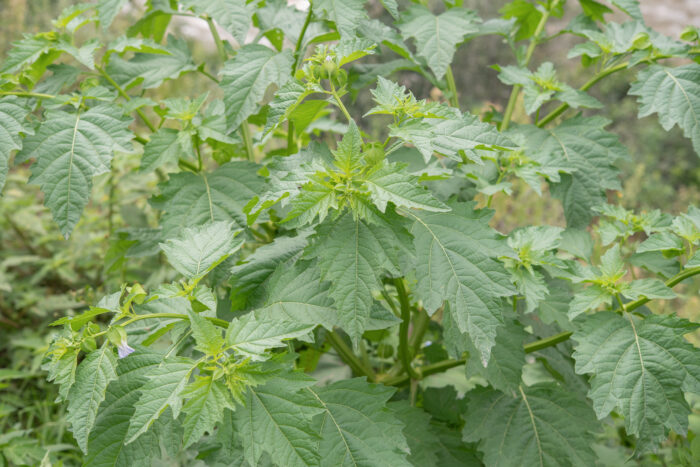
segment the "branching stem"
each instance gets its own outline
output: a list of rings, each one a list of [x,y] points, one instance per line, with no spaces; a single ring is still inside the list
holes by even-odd
[[[411,379],[420,379],[421,377],[411,365],[412,359],[411,350],[409,347],[408,335],[411,322],[411,310],[407,292],[404,285],[402,278],[398,278],[393,280],[398,294],[401,312],[401,322],[399,332],[399,354],[403,369]]]

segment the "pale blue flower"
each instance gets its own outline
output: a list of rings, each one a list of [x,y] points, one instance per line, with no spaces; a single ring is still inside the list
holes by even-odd
[[[117,347],[118,349],[118,355],[120,359],[125,357],[129,355],[135,351],[135,349],[134,349],[128,345],[127,340],[124,338]]]

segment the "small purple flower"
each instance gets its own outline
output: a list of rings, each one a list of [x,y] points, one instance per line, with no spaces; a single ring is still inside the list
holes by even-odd
[[[126,338],[124,338],[117,347],[118,349],[118,355],[120,359],[124,358],[129,355],[135,351],[135,349],[134,349],[128,345]]]

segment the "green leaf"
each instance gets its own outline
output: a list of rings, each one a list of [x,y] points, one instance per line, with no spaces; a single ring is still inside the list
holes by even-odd
[[[437,79],[442,79],[451,63],[458,44],[462,42],[467,34],[472,34],[478,32],[478,24],[480,20],[473,11],[461,8],[452,8],[439,15],[434,15],[424,5],[415,5],[403,13],[399,28],[404,39],[414,38],[418,56],[425,60]]]
[[[275,129],[284,121],[288,119],[290,115],[308,95],[312,94],[313,90],[308,90],[300,81],[293,79],[284,84],[276,93],[269,105],[268,117],[262,135],[266,135]]]
[[[148,380],[148,374],[157,369],[163,357],[161,354],[139,351],[119,361],[117,367],[118,379],[108,384],[105,398],[100,407],[88,443],[88,453],[84,460],[86,465],[102,467],[131,467],[137,465],[149,465],[154,458],[160,457],[159,431],[165,425],[158,420],[153,428],[125,447],[130,420],[135,412],[135,404],[139,399],[143,386]]]
[[[400,275],[398,261],[399,245],[406,241],[407,234],[401,225],[386,220],[370,224],[360,219],[354,219],[350,212],[341,215],[338,219],[322,223],[317,229],[314,241],[306,250],[307,257],[318,257],[322,280],[332,282],[328,294],[334,299],[338,314],[338,319],[345,331],[354,339],[358,339],[366,328],[373,302],[372,291],[381,289],[381,278],[384,273],[394,276]]]
[[[214,222],[198,227],[185,228],[178,238],[170,239],[160,245],[168,260],[175,269],[189,279],[198,279],[204,276],[241,247],[243,240],[235,238],[241,230],[233,230],[231,224],[224,222]]]
[[[29,110],[22,105],[20,100],[13,96],[0,98],[0,193],[4,185],[7,172],[9,168],[9,158],[13,150],[21,149],[22,145],[21,133],[27,135],[31,135],[33,131],[26,120]]]
[[[201,172],[197,174],[186,172],[171,175],[169,180],[159,185],[162,194],[151,199],[151,205],[163,211],[160,221],[165,239],[177,236],[183,227],[198,226],[212,222],[233,222],[236,227],[247,227],[244,207],[251,199],[264,190],[264,179],[257,174],[258,165],[243,161],[233,161],[223,165],[212,172]]]
[[[235,265],[231,270],[231,276],[229,281],[232,286],[231,297],[237,306],[244,307],[250,295],[267,280],[280,264],[299,254],[307,246],[309,233],[305,231],[294,237],[282,236],[276,237],[273,242],[260,247],[242,261]],[[288,291],[293,292],[294,288]]]
[[[117,362],[113,349],[110,345],[105,344],[98,350],[91,352],[80,364],[77,368],[75,381],[68,395],[68,413],[67,420],[72,426],[74,436],[80,448],[87,453],[88,443],[88,437],[94,425],[98,409],[105,397],[106,390],[109,383],[117,378],[116,368]]]
[[[225,409],[234,409],[234,404],[230,392],[222,380],[214,380],[212,376],[199,376],[181,392],[181,397],[188,399],[181,410],[186,414],[182,423],[184,430],[183,447],[186,448],[195,442],[199,441],[205,432],[214,433],[214,427],[223,417]]]
[[[369,191],[371,199],[377,206],[381,212],[385,212],[387,203],[391,202],[398,207],[421,209],[434,212],[444,212],[449,211],[449,207],[437,199],[424,187],[418,184],[419,177],[410,174],[405,171],[406,164],[389,163],[385,162],[372,171],[363,182]]]
[[[638,96],[639,108],[639,119],[657,112],[661,124],[667,132],[676,124],[682,129],[685,136],[691,139],[696,152],[700,155],[700,64],[694,63],[673,68],[653,65],[641,71],[637,77],[637,81],[632,84],[628,94]]]
[[[321,438],[316,448],[319,452],[322,466],[353,465],[380,465],[403,466],[411,465],[406,459],[409,450],[403,431],[404,425],[387,406],[387,402],[396,390],[383,385],[367,383],[362,377],[337,382],[321,387],[310,387],[306,389],[323,408],[323,413],[315,418],[314,424]]]
[[[199,314],[192,311],[188,310],[191,331],[196,343],[196,349],[207,355],[216,356],[223,350],[224,344],[224,340],[221,334],[221,330],[204,317]]]
[[[363,163],[362,153],[362,147],[363,141],[359,129],[354,121],[350,120],[348,130],[343,136],[336,149],[333,153],[335,161],[335,165],[344,173],[349,174],[361,167]]]
[[[410,454],[407,459],[409,464],[414,466],[429,467],[435,467],[445,465],[439,463],[440,439],[432,430],[430,423],[431,418],[429,414],[419,408],[413,407],[406,401],[398,401],[396,402],[390,402],[388,406],[396,418],[404,424],[403,432],[410,450]]]
[[[640,7],[638,0],[610,0],[610,4],[611,3],[634,19],[639,21],[643,21],[643,16],[641,12]]]
[[[637,253],[642,253],[646,252],[659,251],[675,256],[683,253],[684,247],[682,239],[670,232],[660,232],[652,235],[639,245],[636,250]]]
[[[338,31],[342,37],[349,38],[353,37],[358,26],[367,16],[364,6],[366,0],[315,0],[312,5],[315,14],[319,17],[325,17],[334,22]]]
[[[140,170],[142,171],[149,172],[169,163],[176,163],[183,151],[178,136],[180,131],[170,128],[162,128],[154,133],[144,147]]]
[[[254,304],[257,308],[256,313],[265,316],[275,317],[282,321],[292,321],[309,325],[320,325],[331,331],[339,322],[336,309],[328,295],[329,283],[321,281],[319,269],[315,265],[298,262],[292,266],[281,264],[270,276],[262,289],[262,293]]]
[[[12,47],[9,51],[0,68],[0,74],[11,73],[17,72],[23,67],[31,65],[51,49],[52,43],[45,35],[39,34],[35,36],[28,34],[24,34],[23,39],[12,42]]]
[[[139,83],[144,89],[157,88],[166,80],[175,79],[183,73],[197,70],[192,60],[192,56],[184,39],[178,39],[173,36],[168,36],[166,49],[169,54],[137,53],[128,61],[118,57],[111,57],[110,61],[106,68],[107,73],[119,84],[124,88],[128,88]]]
[[[290,78],[290,71],[293,61],[292,53],[288,50],[278,53],[267,47],[257,44],[248,44],[240,48],[235,58],[225,63],[222,73],[221,87],[224,91],[224,99],[228,124],[230,129],[236,129],[245,120],[256,111],[258,103],[263,99],[265,92],[270,85],[274,84],[281,88]]]
[[[67,238],[77,223],[90,196],[93,177],[108,172],[114,151],[119,150],[127,152],[129,143],[133,135],[128,129],[131,119],[123,116],[121,110],[117,106],[110,104],[100,104],[83,112],[70,113],[60,110],[51,110],[47,112],[45,121],[41,124],[35,134],[25,137],[23,150],[17,156],[17,162],[22,162],[30,158],[37,159],[32,166],[31,183],[38,184],[45,196],[44,203],[50,210],[63,235]]]
[[[452,317],[461,332],[469,335],[472,342],[480,354],[481,360],[485,367],[489,360],[491,347],[494,345],[498,327],[502,325],[502,297],[512,295],[514,291],[510,283],[509,277],[503,267],[495,258],[512,254],[498,234],[487,225],[492,212],[484,210],[474,210],[472,204],[451,203],[452,212],[446,213],[409,212],[410,217],[415,219],[411,232],[414,236],[414,245],[417,256],[416,269],[417,284],[416,293],[421,298],[428,313],[432,315],[445,301],[449,302]]]
[[[315,383],[312,379],[300,373],[287,373],[273,379],[261,386],[251,387],[246,391],[244,407],[234,413],[234,423],[238,437],[243,445],[245,458],[250,465],[258,465],[264,451],[269,454],[273,463],[290,467],[316,465],[320,462],[317,446],[319,438],[313,422],[314,417],[323,411],[322,406],[310,391],[304,389]]]
[[[225,30],[231,34],[240,45],[244,44],[245,37],[250,28],[252,16],[255,10],[255,4],[237,0],[210,0],[203,2],[196,0],[187,0],[182,2],[185,9],[191,8],[194,13],[198,15],[207,15],[213,19]]]
[[[632,300],[636,300],[643,297],[650,299],[672,299],[676,298],[676,294],[660,280],[651,278],[633,280],[623,292],[624,296]]]
[[[316,324],[306,324],[302,322],[281,319],[275,313],[265,312],[251,312],[238,319],[234,319],[229,325],[226,335],[226,343],[238,353],[242,354],[254,360],[264,360],[268,349],[287,346],[284,341],[306,336],[315,328]]]
[[[117,15],[129,0],[99,0],[96,6],[98,17],[103,30],[107,30],[114,20]]]
[[[515,0],[508,3],[503,7],[499,11],[505,19],[515,18],[515,25],[517,29],[515,36],[515,42],[533,37],[539,23],[542,17],[542,12],[538,9],[536,5],[525,0]]]
[[[479,450],[484,453],[484,461],[486,465],[512,466],[555,465],[590,466],[595,464],[597,457],[591,447],[594,441],[592,434],[599,426],[590,407],[568,391],[552,383],[541,383],[528,387],[520,387],[516,394],[506,394],[491,390],[477,390],[469,393],[469,402],[463,434],[465,441],[480,441]]]
[[[148,431],[151,426],[163,413],[167,408],[171,408],[174,418],[178,417],[182,404],[182,398],[180,394],[188,382],[191,374],[197,363],[185,357],[170,357],[162,360],[159,365],[149,371],[148,380],[141,388],[141,395],[134,404],[135,411],[130,421],[126,439],[126,444],[132,443],[144,433]]]
[[[527,156],[545,165],[549,161],[556,161],[556,165],[570,169],[571,174],[562,174],[560,183],[549,183],[553,195],[561,200],[563,205],[568,227],[581,228],[586,227],[592,217],[591,208],[607,202],[605,189],[620,190],[618,171],[613,165],[616,160],[627,156],[627,151],[619,142],[617,136],[602,129],[609,124],[609,120],[599,117],[587,118],[579,116],[565,121],[556,128],[544,130],[529,126],[516,130],[526,137],[524,148]]]
[[[580,374],[591,374],[591,388],[588,395],[592,400],[598,418],[603,418],[614,410],[624,416],[626,432],[639,438],[638,451],[655,449],[657,443],[665,439],[669,428],[682,435],[686,432],[690,410],[682,392],[700,393],[700,351],[684,339],[684,335],[697,329],[698,325],[673,316],[648,315],[644,320],[628,313],[623,316],[610,312],[600,312],[586,318],[572,337],[577,343],[573,357],[576,361],[576,372]]]

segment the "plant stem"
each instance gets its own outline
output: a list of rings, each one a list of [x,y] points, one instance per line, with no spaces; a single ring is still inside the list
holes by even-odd
[[[374,372],[366,367],[363,363],[353,352],[347,345],[339,334],[334,331],[326,333],[326,338],[330,344],[338,354],[342,361],[348,365],[352,369],[354,373],[365,376],[367,377],[369,381],[375,381],[375,377]]]
[[[466,359],[455,360],[453,359],[449,359],[422,367],[420,372],[423,377],[426,377],[434,374],[443,372],[449,369],[466,363]],[[392,378],[386,379],[383,383],[390,386],[398,386],[407,383],[410,379],[409,375],[406,374]]]
[[[526,68],[532,57],[535,48],[539,42],[543,30],[552,10],[556,7],[560,0],[554,0],[550,6],[543,14],[530,41],[523,63],[519,65]],[[518,84],[514,85],[507,104],[503,119],[500,126],[500,130],[503,131],[507,129],[509,125],[517,100],[519,94],[522,88],[522,85]]]
[[[223,62],[228,58],[226,52],[223,42],[221,39],[215,24],[214,24],[213,20],[210,16],[206,15],[204,18],[208,25],[210,30],[218,52],[220,60]]]
[[[124,90],[101,66],[95,64],[95,67],[99,73],[103,76],[108,83],[113,86],[122,97],[127,101],[131,101],[131,97]],[[136,112],[149,129],[154,133],[158,130],[149,120],[141,109],[136,109]]]
[[[292,76],[295,75],[302,53],[302,49],[303,39],[312,17],[312,7],[310,3],[309,6],[306,18],[301,30],[294,49],[294,61],[292,67]],[[294,141],[294,123],[289,119],[287,130],[287,153],[288,155],[292,153],[292,148],[295,146]]]
[[[252,138],[250,132],[250,131],[247,119],[241,123],[240,128],[241,135],[244,141],[247,156],[249,161],[255,162],[255,155],[252,142]]]
[[[408,334],[411,321],[411,311],[407,293],[402,278],[396,278],[394,282],[398,295],[401,311],[401,317],[402,321],[400,325],[399,334],[399,354],[403,369],[412,379],[420,379],[420,376],[411,365],[412,357],[409,347],[408,340]]]
[[[0,91],[0,96],[13,96],[31,98],[39,98],[52,99],[58,96],[47,94],[30,92],[18,91]]]
[[[549,347],[556,345],[569,339],[573,333],[570,331],[567,331],[535,341],[528,344],[524,345],[524,349],[525,353],[530,353]]]
[[[459,108],[459,99],[455,82],[451,66],[448,66],[446,71],[445,78],[447,83],[448,89],[450,93],[449,102],[452,107]]]
[[[627,68],[629,64],[626,62],[603,70],[594,76],[582,86],[580,88],[581,91],[585,91],[607,76],[616,72]],[[563,103],[537,123],[537,127],[543,127],[556,118],[568,109],[570,105]]]
[[[674,287],[674,286],[688,278],[700,274],[700,267],[695,267],[682,271],[671,278],[665,282],[665,285],[670,288]],[[650,298],[643,297],[634,301],[627,303],[625,307],[626,311],[630,312],[637,308],[642,306],[650,301]]]
[[[334,98],[338,106],[346,118],[348,122],[352,122],[352,118],[343,103],[340,97],[337,93],[334,88],[333,89],[332,87],[331,94]]]
[[[413,350],[412,355],[417,355],[420,350],[425,333],[429,326],[431,319],[425,310],[419,309],[416,314],[414,319],[412,335],[410,337],[409,344]]]

